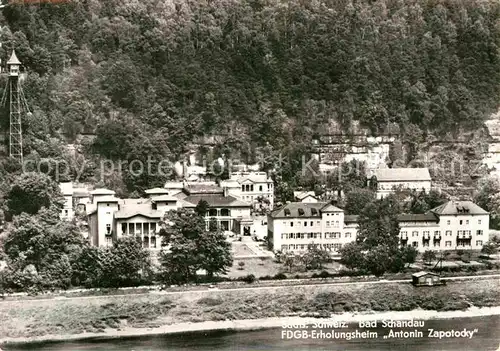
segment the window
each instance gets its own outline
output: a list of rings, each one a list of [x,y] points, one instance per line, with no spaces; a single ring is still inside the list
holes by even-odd
[[[311,227],[315,224],[314,223],[313,221],[310,221],[310,225]]]
[[[339,226],[339,221],[335,221],[335,227],[338,228]]]
[[[450,225],[451,224],[451,220],[447,220],[447,225]]]
[[[156,237],[152,236],[154,237],[151,237],[151,244],[153,248],[156,248]]]
[[[481,220],[478,220],[478,224],[481,224]]]
[[[434,241],[434,247],[439,247],[440,246],[440,242],[438,241]]]
[[[476,236],[477,234],[478,236],[483,234],[483,230],[477,230],[476,232]]]
[[[424,236],[429,236],[430,232],[429,234],[429,231],[425,231],[423,232]]]
[[[294,225],[294,224],[291,220],[290,225],[292,228]]]
[[[351,234],[352,233],[348,232],[346,233],[345,234],[346,239],[347,238],[351,238]]]
[[[469,220],[466,220],[466,224],[468,225],[469,224]]]
[[[112,246],[112,238],[110,237],[106,237],[106,246]]]
[[[445,247],[451,247],[451,243],[453,242],[450,241],[446,241],[445,243]]]
[[[439,237],[441,235],[440,231],[434,231],[434,236]]]
[[[263,188],[261,184],[259,187],[259,192],[262,192],[263,190]]]
[[[483,241],[481,240],[477,240],[476,242],[476,246],[482,246],[483,245]]]
[[[414,247],[418,247],[418,242],[414,241],[413,243],[412,241],[412,246]]]
[[[68,216],[68,210],[64,210],[65,216]]]
[[[281,245],[281,249],[282,251],[286,251],[288,247],[288,245]]]
[[[418,231],[413,231],[412,234],[413,237],[418,236]]]
[[[304,221],[304,227],[307,227],[307,223],[308,225],[307,221]]]
[[[111,225],[110,224],[106,224],[106,234],[110,234],[111,232]]]
[[[326,221],[326,227],[330,227],[330,221]]]
[[[463,220],[460,220],[459,223],[461,226],[463,224]]]
[[[445,233],[446,236],[451,236],[452,235],[452,231],[451,230],[447,230]]]
[[[111,213],[112,212],[108,211],[107,210],[106,215],[110,215]]]

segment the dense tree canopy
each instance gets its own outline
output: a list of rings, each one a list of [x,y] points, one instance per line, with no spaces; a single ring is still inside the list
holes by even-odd
[[[37,214],[42,208],[51,209],[56,211],[62,209],[62,205],[64,200],[60,190],[58,184],[43,173],[29,172],[31,173],[24,173],[15,178],[8,191],[5,200],[7,213],[11,216],[23,213],[30,214]]]
[[[197,279],[197,271],[201,269],[205,271],[209,277],[219,273],[226,273],[228,268],[232,266],[232,258],[231,245],[226,239],[222,231],[217,227],[216,223],[210,223],[208,231],[206,227],[205,219],[202,215],[206,213],[198,212],[184,209],[180,209],[175,211],[169,211],[165,217],[166,229],[164,234],[168,236],[168,248],[162,252],[160,262],[161,260],[163,280],[172,283],[185,283]],[[200,202],[198,209],[199,210],[206,205]]]
[[[254,153],[248,148],[269,144],[277,150],[300,140],[306,143],[332,119],[347,129],[355,119],[376,131],[392,121],[401,125],[413,152],[428,132],[450,131],[462,126],[475,127],[497,107],[500,92],[499,3],[495,0],[439,0],[321,1],[238,0],[165,2],[156,0],[134,2],[89,0],[32,6],[14,5],[4,8],[1,56],[5,59],[13,47],[29,72],[25,88],[34,117],[26,123],[26,150],[40,150],[52,137],[74,140],[79,132],[97,132],[99,138],[112,125],[109,133],[115,140],[104,146],[100,138],[93,151],[104,157],[127,156],[131,136],[148,140],[139,153],[163,143],[176,155],[195,137],[209,133],[237,136],[239,151],[246,157]]]

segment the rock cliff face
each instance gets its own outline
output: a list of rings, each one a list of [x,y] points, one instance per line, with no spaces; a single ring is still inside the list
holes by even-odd
[[[488,133],[489,137],[488,143],[488,147],[483,159],[483,163],[489,167],[487,168],[493,168],[495,171],[500,172],[500,109],[497,113],[492,115],[485,123]]]

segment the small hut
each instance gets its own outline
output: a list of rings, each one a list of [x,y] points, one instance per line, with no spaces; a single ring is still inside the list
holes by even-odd
[[[412,275],[412,281],[413,285],[418,286],[431,286],[444,285],[444,283],[440,278],[438,274],[433,273],[429,272],[422,271]]]

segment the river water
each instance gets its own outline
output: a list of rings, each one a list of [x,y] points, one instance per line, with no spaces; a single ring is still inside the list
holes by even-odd
[[[5,347],[5,351],[26,350],[50,351],[174,351],[215,350],[219,351],[240,350],[313,350],[336,351],[377,351],[381,350],[402,351],[443,351],[447,350],[460,351],[496,351],[500,345],[500,316],[479,317],[424,321],[425,326],[417,328],[392,328],[393,332],[402,331],[422,331],[423,336],[418,337],[399,337],[384,339],[390,332],[390,328],[382,326],[382,322],[378,321],[376,328],[359,328],[359,324],[349,324],[347,328],[341,330],[347,332],[353,332],[357,330],[361,332],[370,331],[377,334],[377,338],[353,339],[349,340],[341,339],[312,339],[312,331],[315,330],[317,336],[321,330],[327,338],[332,328],[320,328],[311,324],[308,328],[308,338],[299,338],[283,339],[282,334],[284,329],[280,328],[267,329],[254,331],[224,331],[187,333],[174,335],[154,336],[73,342],[36,344],[12,347]],[[476,331],[471,338],[456,337],[434,338],[429,337],[428,329],[447,331],[451,330],[460,331]]]

